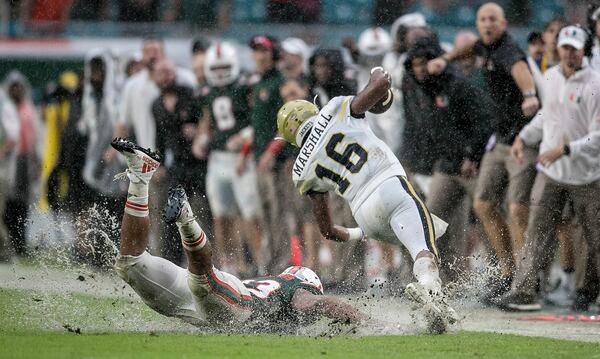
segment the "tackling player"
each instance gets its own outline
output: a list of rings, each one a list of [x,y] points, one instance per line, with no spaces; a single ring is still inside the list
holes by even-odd
[[[326,239],[343,242],[362,239],[365,235],[395,244],[402,243],[408,250],[414,262],[413,272],[418,282],[407,285],[405,293],[415,302],[424,304],[427,312],[451,324],[457,320],[456,313],[444,301],[441,295],[441,284],[437,263],[436,235],[434,227],[434,219],[445,225],[442,221],[431,215],[408,181],[404,169],[386,144],[375,136],[364,118],[367,111],[382,113],[390,106],[393,99],[390,76],[379,67],[372,69],[369,83],[357,96],[334,97],[319,111],[316,105],[304,100],[290,101],[282,106],[277,115],[278,130],[285,140],[301,149],[293,167],[293,179],[301,194],[309,195],[313,204],[313,210],[321,232]],[[354,217],[361,228],[346,228],[332,224],[327,193],[333,191],[349,202]]]
[[[319,277],[307,267],[290,267],[278,276],[264,277],[243,281],[214,267],[211,258],[211,244],[194,217],[182,187],[171,188],[164,214],[166,222],[177,224],[189,265],[187,270],[159,257],[150,255],[146,250],[149,239],[148,185],[153,175],[159,166],[160,156],[156,153],[140,147],[129,141],[117,138],[111,145],[125,157],[128,167],[126,174],[130,181],[121,230],[120,254],[117,259],[116,268],[117,274],[132,287],[149,307],[163,315],[180,318],[195,325],[210,325],[221,328],[246,324],[272,330],[276,324],[297,325],[324,316],[346,322],[358,322],[367,318],[355,308],[335,298],[323,295],[323,288]]]

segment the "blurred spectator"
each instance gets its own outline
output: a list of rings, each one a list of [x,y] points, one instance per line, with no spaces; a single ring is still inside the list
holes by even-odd
[[[394,91],[394,101],[390,109],[386,112],[386,116],[396,122],[396,129],[393,134],[389,134],[391,138],[396,138],[396,143],[390,143],[391,147],[397,155],[403,146],[402,141],[405,124],[405,115],[403,101],[402,87],[404,70],[404,63],[406,55],[407,47],[405,39],[408,29],[416,27],[422,27],[426,26],[424,17],[421,14],[415,13],[403,15],[395,20],[391,28],[392,50],[385,54],[382,60],[382,66],[392,77],[392,87]]]
[[[196,28],[207,29],[216,29],[220,31],[224,30],[229,25],[230,19],[230,15],[232,11],[232,0],[170,0],[164,16],[164,21],[171,22],[181,20]]]
[[[45,134],[42,164],[41,190],[39,207],[43,212],[50,209],[59,210],[66,201],[70,201],[73,187],[74,179],[71,175],[82,176],[73,170],[83,166],[84,160],[84,152],[80,150],[86,146],[74,147],[69,147],[78,144],[75,137],[70,137],[71,133],[77,136],[77,131],[73,132],[68,130],[76,127],[81,115],[81,84],[82,80],[79,75],[71,71],[65,71],[59,76],[58,86],[49,88],[42,109],[42,113],[45,126]]]
[[[125,65],[125,80],[126,80],[144,69],[144,65],[142,61],[142,56],[141,54],[136,52],[127,59]]]
[[[594,70],[600,71],[600,2],[594,7],[590,7],[590,11],[589,22],[590,23],[589,30],[592,35],[591,65]]]
[[[494,302],[501,308],[512,310],[538,310],[542,308],[536,300],[537,272],[551,262],[557,243],[552,233],[560,221],[567,201],[572,199],[576,214],[580,221],[589,250],[597,258],[600,253],[600,202],[588,200],[600,197],[600,126],[598,120],[600,116],[600,100],[596,94],[600,92],[600,75],[584,63],[584,49],[588,36],[584,30],[577,26],[569,26],[561,29],[558,40],[560,64],[545,73],[546,102],[535,118],[521,130],[512,147],[511,153],[517,160],[522,161],[524,146],[533,146],[540,142],[539,169],[532,194],[532,210],[530,214],[523,259],[519,264],[512,290]]]
[[[542,74],[549,68],[558,64],[559,60],[557,42],[558,32],[564,27],[568,25],[567,21],[564,17],[558,16],[548,21],[544,27],[544,30],[542,34],[545,51],[540,63],[539,68]]]
[[[161,7],[161,0],[118,0],[119,12],[118,20],[124,22],[154,22],[159,21],[159,11]]]
[[[12,193],[15,179],[16,156],[18,145],[20,130],[20,123],[17,111],[9,97],[5,94],[4,89],[0,88],[0,188],[0,262],[7,262],[11,261],[12,255],[12,249],[9,242],[8,234],[4,219],[4,215],[6,208],[7,196]]]
[[[254,160],[258,162],[258,182],[259,194],[261,198],[267,233],[270,240],[270,247],[271,259],[268,265],[267,272],[273,272],[283,266],[287,266],[290,262],[290,235],[288,226],[282,222],[282,214],[285,213],[280,195],[285,191],[284,182],[292,180],[281,170],[281,160],[277,160],[283,149],[279,142],[271,143],[277,132],[276,123],[276,114],[283,103],[279,93],[283,80],[283,76],[276,67],[280,54],[279,45],[273,37],[259,35],[252,38],[249,45],[252,50],[252,57],[255,67],[260,79],[252,88],[250,122],[253,132],[252,151],[254,155]],[[248,150],[244,150],[245,155],[240,157],[237,172],[242,174],[248,165],[247,161],[252,160]],[[237,138],[242,138],[246,135],[242,135]]]
[[[296,233],[301,236],[304,253],[302,265],[307,267],[320,269],[320,265],[326,266],[331,263],[321,263],[319,253],[325,252],[330,254],[329,241],[320,241],[321,236],[313,216],[312,212],[310,199],[306,196],[301,196],[294,186],[292,181],[286,182],[290,188],[284,193],[289,193],[291,198],[281,199],[291,205],[295,224]],[[283,103],[294,100],[301,99],[311,101],[308,83],[299,78],[288,78],[281,86],[280,93]],[[291,177],[291,166],[293,166],[293,160],[286,161],[284,171]],[[321,279],[324,275],[321,271]]]
[[[310,55],[310,49],[306,43],[300,38],[291,37],[284,40],[281,45],[282,50],[281,53],[281,58],[279,64],[279,68],[286,79],[292,78],[306,80],[308,79],[308,62]]]
[[[448,62],[461,57],[473,51],[484,58],[484,66],[489,92],[496,106],[494,112],[499,115],[494,127],[494,133],[487,145],[488,152],[483,157],[476,189],[474,208],[483,225],[499,262],[501,277],[488,285],[489,293],[484,302],[507,291],[511,282],[516,262],[522,249],[529,210],[529,199],[535,175],[535,150],[529,148],[525,153],[525,161],[518,162],[510,156],[510,147],[517,133],[528,120],[540,108],[533,77],[528,67],[525,54],[516,44],[506,30],[507,26],[503,9],[495,3],[487,3],[479,8],[477,15],[477,28],[481,38],[475,43],[466,44],[465,48],[457,49],[429,62],[428,69],[431,73],[438,73],[445,68]],[[502,213],[505,191],[508,191],[509,226]]]
[[[82,109],[83,87],[84,78],[83,73],[70,73],[76,76],[73,88],[63,79],[65,75],[61,76],[61,84],[52,96],[50,108],[46,107],[46,110],[52,110],[52,107],[56,106],[56,102],[60,103],[62,109],[67,109],[68,113],[65,126],[59,134],[59,152],[57,162],[50,175],[48,188],[50,192],[49,197],[54,210],[59,210],[64,214],[70,214],[76,218],[88,204],[86,196],[81,195],[87,193],[88,188],[83,179],[83,168],[85,164],[86,152],[81,150],[87,148],[87,138],[82,132],[84,125],[82,121]],[[50,187],[60,183],[61,188],[67,189],[58,193]],[[53,115],[46,118],[53,121]],[[53,111],[46,111],[49,116]],[[47,141],[51,141],[49,135]],[[66,75],[71,76],[67,71]],[[46,159],[51,160],[51,156]],[[65,91],[66,87],[70,89]],[[43,166],[42,173],[45,169]]]
[[[110,15],[110,0],[74,0],[71,8],[70,15],[70,19],[74,20],[89,21],[91,20],[96,21],[101,21],[108,20]]]
[[[115,175],[122,171],[122,164],[115,158],[109,158],[105,156],[110,146],[116,126],[119,96],[116,83],[118,74],[113,56],[108,49],[95,49],[86,54],[85,63],[81,121],[78,125],[87,138],[87,144],[85,154],[85,163],[82,170],[82,177],[86,186],[86,191],[78,195],[85,197],[82,209],[79,213],[75,213],[77,217],[77,222],[78,241],[76,247],[77,255],[86,261],[100,267],[106,267],[112,264],[105,262],[105,255],[113,245],[105,240],[118,237],[118,232],[112,223],[120,223],[121,213],[125,191],[122,182],[114,180]],[[97,216],[99,211],[106,220],[99,222]],[[101,232],[88,231],[91,226]],[[95,250],[88,250],[91,244]]]
[[[458,66],[459,71],[475,85],[479,88],[485,89],[486,83],[482,67],[481,58],[472,53],[456,61]],[[454,48],[462,48],[466,46],[466,44],[475,42],[477,39],[477,35],[471,31],[468,30],[464,30],[457,33],[454,40]]]
[[[130,130],[133,130],[131,134],[135,136],[137,142],[140,146],[148,148],[155,148],[156,128],[152,114],[151,109],[153,101],[159,96],[160,92],[150,73],[152,67],[157,61],[165,58],[164,45],[161,39],[151,37],[145,39],[143,44],[141,61],[145,68],[141,71],[128,79],[124,86],[121,98],[117,135],[121,137],[126,137]],[[196,86],[196,81],[192,73],[188,70],[181,68],[177,68],[177,73],[176,80],[178,84],[184,84],[192,88]],[[111,151],[114,157],[115,152]]]
[[[209,48],[206,55],[205,72],[210,88],[204,99],[206,114],[202,124],[203,132],[211,140],[205,139],[205,153],[210,151],[207,178],[207,193],[211,209],[214,216],[215,247],[220,256],[222,266],[243,273],[265,274],[266,258],[262,245],[262,211],[258,192],[256,164],[250,160],[242,173],[236,171],[236,164],[240,157],[239,143],[236,139],[243,131],[247,131],[250,125],[249,108],[250,90],[240,75],[240,60],[233,44],[226,42],[218,42]],[[242,245],[239,240],[239,234],[233,229],[238,226],[242,228],[244,242],[248,247],[254,268],[249,268],[246,262]]]
[[[407,74],[413,77],[425,94],[424,102],[420,105],[422,116],[430,116],[433,124],[431,145],[439,147],[439,156],[434,165],[434,171],[431,185],[427,199],[427,207],[450,224],[448,230],[438,242],[441,262],[441,273],[445,282],[457,280],[460,273],[465,269],[461,260],[466,254],[465,228],[471,204],[478,164],[483,154],[485,143],[491,133],[490,124],[495,115],[492,111],[493,105],[488,96],[465,79],[455,74],[453,68],[448,68],[439,75],[428,75],[426,62],[439,56],[443,53],[436,37],[427,37],[419,40],[408,52],[406,62]]]
[[[26,78],[19,71],[12,71],[6,78],[4,84],[9,96],[15,105],[19,119],[20,127],[19,143],[16,152],[16,169],[14,187],[12,194],[8,196],[6,204],[5,220],[8,225],[9,234],[15,252],[19,255],[26,255],[25,233],[32,191],[31,189],[34,179],[39,176],[39,164],[37,143],[40,131],[40,119],[31,97],[31,88]]]
[[[199,161],[192,155],[191,144],[196,132],[196,119],[191,116],[191,103],[194,89],[185,85],[179,85],[176,81],[176,66],[164,58],[156,62],[152,72],[152,76],[160,91],[160,96],[152,103],[152,112],[156,128],[156,148],[164,157],[161,176],[163,184],[173,187],[177,185],[183,185],[190,196],[190,202],[194,205],[198,203],[195,197],[199,196],[197,183],[201,178],[199,172]],[[169,239],[178,238],[173,227],[163,227],[164,232],[162,236],[161,253],[163,257],[177,263],[181,262],[182,251],[178,241]]]
[[[528,34],[527,40],[527,58],[528,64],[532,72],[535,80],[537,74],[541,74],[540,70],[543,58],[545,51],[544,41],[541,33],[537,31],[533,31]]]
[[[337,49],[319,48],[313,54],[309,60],[310,71],[310,77],[311,91],[313,96],[317,96],[317,103],[319,107],[323,106],[333,98],[339,96],[355,93],[355,85],[345,78],[345,72],[346,66],[343,59],[341,51]]]
[[[210,42],[205,38],[201,37],[194,40],[192,44],[192,71],[196,79],[198,85],[197,89],[202,89],[206,84],[206,80],[204,70],[205,55],[206,51],[210,45]]]
[[[406,76],[403,71],[401,87],[403,102],[403,113],[405,117],[405,124],[401,143],[402,145],[398,155],[409,175],[421,192],[427,197],[433,168],[436,160],[440,158],[440,148],[435,145],[433,129],[437,126],[431,113],[424,113],[423,109],[429,101],[423,90],[415,80],[413,76]],[[412,27],[405,34],[405,45],[408,52],[419,39],[438,37],[427,28],[421,27]],[[408,64],[405,62],[407,54],[405,54],[403,61],[405,69]]]
[[[321,1],[319,0],[269,0],[267,3],[267,14],[269,21],[279,23],[315,23],[320,21]]]

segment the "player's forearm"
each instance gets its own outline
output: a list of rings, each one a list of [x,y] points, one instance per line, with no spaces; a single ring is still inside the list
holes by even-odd
[[[382,77],[376,80],[370,82],[365,89],[360,92],[353,100],[351,104],[351,111],[353,115],[362,115],[368,111],[384,97],[388,95],[388,91],[391,87],[391,83],[386,79]]]
[[[321,233],[326,239],[338,242],[345,242],[349,240],[349,234],[348,230],[344,227],[336,225],[333,225],[327,228],[320,228]]]
[[[515,82],[523,94],[526,94],[536,89],[533,77],[525,61],[519,61],[512,66],[511,70],[511,74]]]
[[[356,308],[333,297],[322,297],[314,307],[314,311],[318,314],[321,315],[344,322],[353,323],[368,319],[366,315],[357,310]]]

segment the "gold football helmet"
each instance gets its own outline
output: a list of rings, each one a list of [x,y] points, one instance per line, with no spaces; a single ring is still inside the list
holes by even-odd
[[[294,100],[286,103],[280,108],[277,114],[277,125],[279,133],[283,138],[286,141],[297,147],[300,145],[301,138],[297,138],[298,133],[303,124],[319,113],[319,109],[316,105],[305,100]]]

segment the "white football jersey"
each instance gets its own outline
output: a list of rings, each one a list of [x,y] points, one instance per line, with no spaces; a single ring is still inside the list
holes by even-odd
[[[313,125],[310,133],[301,148],[293,167],[293,181],[302,195],[310,191],[321,192],[333,191],[348,201],[352,209],[353,213],[368,196],[376,188],[385,180],[394,176],[406,176],[405,171],[393,153],[384,142],[375,136],[365,119],[352,117],[350,113],[350,106],[353,96],[332,98],[313,120]]]

